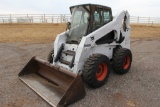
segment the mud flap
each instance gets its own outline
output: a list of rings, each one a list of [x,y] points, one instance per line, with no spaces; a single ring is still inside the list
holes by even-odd
[[[49,63],[35,57],[33,57],[22,70],[19,74],[19,78],[32,89],[46,101],[51,105],[55,107],[63,107],[68,105],[81,99],[85,97],[85,91],[82,79],[80,75],[77,75],[73,73],[58,66],[54,66],[50,64]]]

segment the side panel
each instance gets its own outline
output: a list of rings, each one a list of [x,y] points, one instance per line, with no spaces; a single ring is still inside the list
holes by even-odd
[[[80,74],[82,73],[82,69],[85,62],[90,55],[97,53],[102,54],[108,56],[109,59],[111,59],[113,54],[113,49],[115,48],[116,44],[117,43],[113,43],[111,44],[107,44],[97,45],[90,47],[79,47],[76,53],[75,64],[73,72],[76,73],[80,73]],[[79,49],[81,48],[82,50]],[[83,54],[80,54],[81,53]]]
[[[81,73],[84,63],[90,55],[95,54],[93,53],[98,53],[103,54],[107,56],[111,59],[113,54],[113,49],[114,47],[115,49],[116,45],[120,45],[124,48],[126,48],[130,49],[130,32],[129,19],[129,15],[127,11],[122,11],[114,17],[113,21],[112,21],[109,23],[98,29],[85,37],[83,37],[78,47],[76,54],[74,70],[73,72],[77,73]],[[96,41],[101,38],[105,35],[113,30],[116,31],[115,37],[116,41],[110,44],[98,45],[96,45]],[[127,17],[127,20],[125,20],[127,30],[125,32],[123,29],[122,23],[124,19],[124,17]],[[125,37],[124,41],[121,43],[116,43],[120,38],[120,33],[122,33],[122,36]]]
[[[128,12],[126,10],[125,14],[126,20],[124,20],[124,22],[126,26],[126,30],[125,32],[123,28],[121,28],[121,32],[124,38],[125,37],[124,41],[120,44],[123,48],[131,49],[130,48],[130,29],[131,31],[130,22],[130,16]]]
[[[57,36],[54,43],[54,56],[56,56],[59,48],[60,48],[61,44],[66,42],[67,36],[64,31],[63,33],[62,33],[58,35]],[[54,61],[53,60],[53,62],[54,62]]]
[[[125,32],[124,33],[123,28],[121,31],[123,36],[125,37],[124,40],[120,45],[124,48],[130,49],[130,35],[129,37],[130,33],[130,29],[129,29]]]

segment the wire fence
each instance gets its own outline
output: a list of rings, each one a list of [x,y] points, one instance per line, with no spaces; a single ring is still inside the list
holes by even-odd
[[[25,23],[29,24],[30,23],[65,23],[69,21],[70,21],[71,15],[69,14],[1,14],[0,17],[0,23],[5,23],[3,24],[10,23],[23,23],[21,24]],[[160,24],[160,18],[148,17],[147,17],[131,16],[130,18],[130,22],[133,24],[149,24],[151,25]]]

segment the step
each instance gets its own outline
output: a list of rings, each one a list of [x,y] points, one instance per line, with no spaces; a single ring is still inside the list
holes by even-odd
[[[67,50],[68,51],[63,51],[64,54],[68,55],[75,56],[75,51]]]
[[[70,65],[70,62],[62,59],[61,59],[58,61],[64,64],[69,65]]]

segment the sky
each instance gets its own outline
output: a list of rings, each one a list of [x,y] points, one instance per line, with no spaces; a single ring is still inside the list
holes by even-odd
[[[0,14],[70,14],[69,7],[77,4],[81,4],[90,3],[103,5],[108,6],[112,8],[113,15],[115,15],[119,12],[123,10],[128,10],[131,16],[150,17],[160,17],[160,0],[0,0]]]

